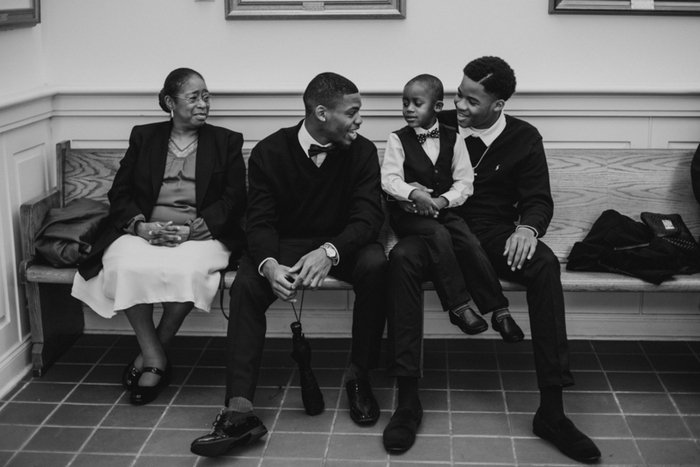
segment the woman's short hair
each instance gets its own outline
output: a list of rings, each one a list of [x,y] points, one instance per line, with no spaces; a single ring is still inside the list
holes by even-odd
[[[516,78],[513,70],[503,59],[493,56],[484,56],[468,63],[463,70],[465,76],[474,81],[484,86],[485,91],[499,99],[506,101],[510,98],[515,91],[516,85]]]
[[[355,84],[343,76],[330,72],[325,72],[314,77],[308,85],[303,95],[303,99],[306,115],[310,115],[319,104],[329,108],[334,108],[337,101],[342,100],[345,95],[358,93],[359,91]]]
[[[165,96],[174,96],[178,95],[191,76],[197,76],[203,80],[204,80],[201,74],[194,70],[189,68],[179,68],[170,72],[166,78],[163,87],[158,96],[158,101],[160,106],[166,113],[170,113],[171,111],[165,103]]]

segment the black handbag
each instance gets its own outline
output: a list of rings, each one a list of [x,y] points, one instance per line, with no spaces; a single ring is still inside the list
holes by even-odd
[[[695,240],[690,231],[683,221],[680,215],[676,214],[662,214],[646,212],[642,212],[640,216],[641,220],[649,227],[656,237],[660,238],[670,243],[694,263],[700,265],[700,244]]]
[[[106,226],[109,213],[109,206],[105,203],[87,199],[77,199],[62,208],[53,208],[49,210],[35,239],[35,250],[52,265],[59,268],[75,266],[85,259],[90,252],[92,245],[102,230]]]

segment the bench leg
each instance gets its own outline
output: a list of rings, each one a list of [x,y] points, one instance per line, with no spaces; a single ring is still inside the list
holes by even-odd
[[[33,376],[41,377],[53,363],[83,334],[84,326],[84,320],[81,303],[70,295],[71,285],[66,284],[26,283],[28,308],[32,337],[32,354]]]

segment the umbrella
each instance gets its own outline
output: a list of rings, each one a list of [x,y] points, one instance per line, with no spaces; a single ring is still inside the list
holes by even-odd
[[[305,410],[308,415],[316,415],[322,412],[325,406],[323,396],[310,364],[311,360],[311,348],[302,331],[302,326],[300,321],[303,304],[304,291],[302,288],[302,296],[299,315],[298,316],[292,303],[292,307],[297,320],[291,323],[292,337],[292,351],[291,356],[297,362],[300,376],[300,383],[302,395],[302,400]]]

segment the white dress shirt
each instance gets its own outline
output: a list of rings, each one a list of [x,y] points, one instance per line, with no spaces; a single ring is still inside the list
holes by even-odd
[[[398,200],[409,201],[409,195],[416,188],[406,183],[403,166],[405,159],[404,149],[398,136],[392,132],[389,136],[381,169],[381,183],[384,191]],[[442,195],[448,202],[449,208],[461,205],[473,192],[473,172],[468,152],[463,138],[458,137],[455,142],[452,163],[452,173],[453,183],[449,190]],[[440,138],[426,138],[422,146],[431,161],[435,164],[440,153]],[[437,121],[434,126],[427,130],[420,128],[414,129],[417,134],[425,133],[439,127]]]

